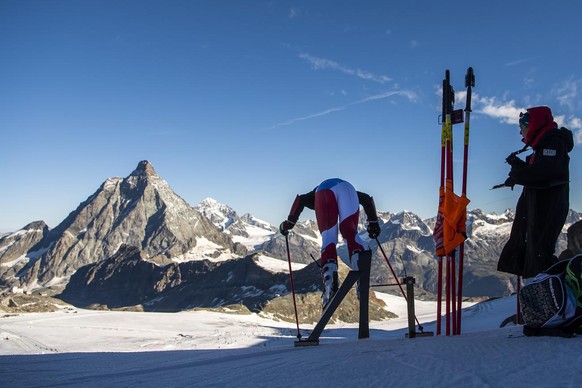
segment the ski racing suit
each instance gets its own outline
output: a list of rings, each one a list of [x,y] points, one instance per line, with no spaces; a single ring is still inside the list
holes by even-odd
[[[297,195],[287,220],[295,225],[304,207],[315,210],[318,228],[322,236],[321,258],[320,262],[322,266],[329,262],[337,262],[337,253],[336,246],[338,242],[338,228],[342,236],[347,242],[350,258],[357,252],[365,250],[363,242],[358,235],[357,230],[359,219],[359,204],[363,206],[369,222],[377,222],[377,216],[374,202],[372,197],[365,193],[357,191],[350,183],[338,178],[332,178],[322,182],[313,190],[305,194]]]

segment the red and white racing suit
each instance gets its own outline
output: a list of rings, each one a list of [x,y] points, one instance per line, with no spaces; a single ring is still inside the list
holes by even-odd
[[[322,266],[328,262],[337,262],[338,227],[342,237],[346,240],[350,257],[356,252],[365,250],[363,243],[357,233],[359,218],[359,204],[363,206],[369,221],[377,221],[377,216],[373,198],[367,194],[358,191],[348,182],[338,178],[325,180],[309,193],[297,195],[290,212],[288,220],[295,224],[305,206],[315,211],[316,219],[322,238],[321,258],[320,262]]]

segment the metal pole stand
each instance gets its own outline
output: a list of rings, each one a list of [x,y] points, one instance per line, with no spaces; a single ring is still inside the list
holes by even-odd
[[[434,332],[425,332],[421,330],[421,332],[417,332],[415,329],[415,317],[414,290],[415,278],[410,276],[403,278],[403,282],[406,286],[406,294],[408,321],[408,333],[406,333],[405,337],[408,338],[423,337],[434,336]]]
[[[359,324],[359,331],[358,338],[360,339],[369,338],[369,298],[370,278],[372,251],[370,250],[359,253],[359,268],[360,272],[359,285],[359,301],[360,305]]]

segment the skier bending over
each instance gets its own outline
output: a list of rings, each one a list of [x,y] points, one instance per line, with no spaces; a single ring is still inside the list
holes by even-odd
[[[321,274],[324,287],[322,302],[324,309],[337,291],[338,287],[338,271],[336,245],[338,241],[338,218],[339,220],[339,231],[347,242],[351,269],[357,271],[359,258],[371,259],[371,250],[364,248],[363,242],[356,233],[359,220],[359,203],[363,206],[368,222],[367,230],[370,238],[375,239],[380,233],[376,210],[373,198],[365,193],[356,191],[350,183],[338,178],[333,178],[324,181],[311,191],[305,194],[297,195],[293,204],[288,218],[280,224],[280,232],[286,236],[289,230],[293,228],[305,206],[315,211],[318,228],[322,236],[322,244],[320,261],[321,267]]]

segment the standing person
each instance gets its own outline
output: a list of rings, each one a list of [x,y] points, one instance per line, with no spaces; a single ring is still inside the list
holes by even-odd
[[[338,219],[339,221],[339,231],[347,242],[351,270],[358,271],[358,259],[363,258],[371,259],[371,250],[365,248],[357,233],[359,218],[359,205],[362,205],[366,214],[368,223],[367,230],[371,239],[376,238],[380,233],[376,210],[373,198],[365,193],[356,191],[350,183],[341,179],[334,178],[325,180],[314,189],[308,193],[296,196],[287,220],[283,221],[280,226],[280,231],[283,235],[287,235],[289,230],[293,228],[299,217],[305,207],[315,210],[316,219],[322,238],[321,259],[320,257],[321,272],[324,288],[322,299],[324,309],[337,291],[338,287],[338,270],[336,245],[338,241]]]
[[[545,270],[558,260],[554,254],[556,242],[560,234],[569,210],[569,153],[573,148],[573,136],[571,131],[565,128],[558,129],[549,107],[541,106],[527,109],[527,113],[521,113],[519,121],[520,130],[525,146],[521,151],[531,146],[533,152],[524,161],[518,158],[515,153],[510,154],[506,160],[512,168],[504,185],[513,188],[514,185],[523,185],[523,190],[516,206],[516,212],[509,239],[502,251],[498,264],[498,270],[530,278]]]

